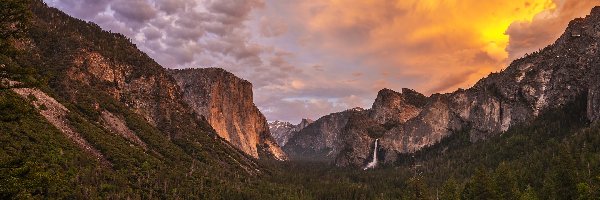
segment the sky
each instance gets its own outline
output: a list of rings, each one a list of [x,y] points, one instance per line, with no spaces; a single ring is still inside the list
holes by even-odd
[[[317,119],[322,116],[356,107],[370,108],[379,90],[387,88],[399,91],[403,88],[414,89],[426,95],[451,92],[459,88],[467,88],[490,73],[502,70],[513,60],[551,44],[561,35],[570,20],[587,15],[593,6],[600,5],[600,0],[347,0],[44,0],[48,5],[58,8],[70,15],[100,25],[103,29],[121,33],[131,38],[137,46],[165,68],[188,68],[221,67],[253,83],[254,101],[269,121],[280,120],[298,123],[303,118]]]

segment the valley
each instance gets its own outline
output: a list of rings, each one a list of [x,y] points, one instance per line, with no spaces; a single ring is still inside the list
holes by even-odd
[[[5,0],[0,3],[0,160],[0,199],[327,199],[594,199],[600,196],[600,70],[600,7],[594,7],[586,17],[572,20],[560,38],[551,45],[513,61],[507,68],[481,79],[472,87],[448,93],[422,94],[412,89],[380,89],[370,108],[353,108],[323,116],[315,120],[303,119],[297,124],[283,121],[269,121],[254,102],[265,99],[255,96],[254,84],[221,68],[166,69],[124,35],[104,30],[94,23],[74,18],[40,0]]]

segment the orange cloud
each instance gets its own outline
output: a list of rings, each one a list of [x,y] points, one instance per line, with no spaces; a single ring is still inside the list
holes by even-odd
[[[556,2],[557,6],[556,9],[547,10],[536,15],[533,20],[513,23],[506,32],[510,37],[510,42],[506,49],[509,54],[509,59],[512,60],[523,56],[524,54],[532,52],[542,48],[555,41],[562,33],[568,24],[568,22],[575,18],[583,17],[589,13],[591,8],[595,6],[600,5],[600,1],[596,0],[562,0]]]
[[[360,58],[362,67],[388,74],[386,83],[403,82],[392,80],[408,77],[418,77],[422,80],[414,81],[414,85],[390,85],[394,88],[409,86],[425,92],[448,92],[460,87],[467,87],[491,72],[498,71],[506,66],[510,60],[508,49],[511,37],[506,33],[510,26],[514,31],[521,28],[510,24],[520,23],[526,28],[541,17],[541,13],[550,13],[564,10],[565,2],[581,2],[577,0],[491,0],[487,1],[473,0],[404,0],[400,1],[378,0],[320,0],[318,1],[307,1],[298,6],[299,12],[305,20],[304,28],[307,32],[301,39],[304,45],[341,58]],[[584,0],[586,5],[575,7],[579,9],[586,8],[583,12],[589,12],[592,4],[598,4],[598,1]],[[548,32],[562,32],[563,26],[552,26]],[[574,15],[565,15],[565,19]]]

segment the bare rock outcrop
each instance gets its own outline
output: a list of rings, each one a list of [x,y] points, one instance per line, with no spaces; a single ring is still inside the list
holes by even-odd
[[[595,72],[593,77],[596,77],[591,79],[591,83],[590,88],[588,92],[588,104],[587,109],[588,119],[593,120],[591,121],[596,121],[600,120],[600,73],[596,72]],[[597,64],[600,65],[600,63]]]
[[[102,124],[109,130],[114,133],[126,139],[130,142],[132,143],[140,146],[145,150],[147,149],[147,145],[128,127],[127,127],[126,123],[121,117],[117,116],[112,113],[108,111],[102,111],[100,116]]]
[[[253,99],[252,84],[222,69],[215,68],[199,69],[170,70],[170,74],[174,77],[177,83],[183,92],[183,99],[193,110],[200,118],[206,119],[211,126],[215,129],[218,135],[228,141],[239,149],[256,158],[273,158],[279,160],[284,160],[287,158],[270,134],[268,125],[265,117],[254,104]]]
[[[426,102],[427,97],[413,90],[406,88],[402,89],[402,94],[386,88],[379,91],[378,95],[373,104],[370,115],[379,123],[383,124],[388,123],[403,123],[417,116]]]
[[[88,142],[71,126],[67,117],[69,110],[53,98],[49,96],[45,93],[38,89],[30,88],[12,88],[12,90],[23,98],[31,103],[46,120],[60,131],[83,151],[92,156],[105,166],[110,167],[111,163],[94,147]]]

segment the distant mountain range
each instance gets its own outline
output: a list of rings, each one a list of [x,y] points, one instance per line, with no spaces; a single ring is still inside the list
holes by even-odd
[[[301,130],[308,126],[309,125],[314,122],[313,120],[309,119],[302,119],[300,123],[296,125],[294,125],[289,122],[278,121],[274,121],[269,123],[269,130],[279,146],[284,146],[288,141],[290,137],[292,137]]]

